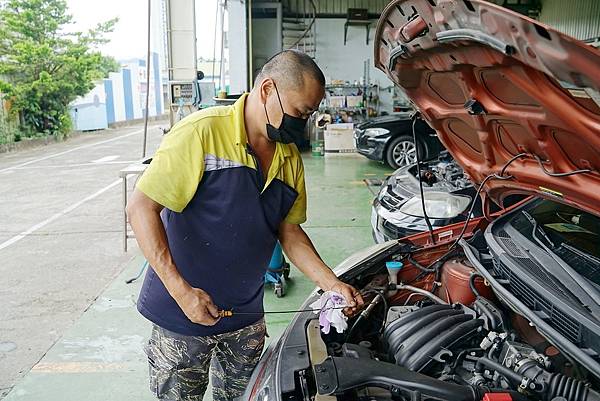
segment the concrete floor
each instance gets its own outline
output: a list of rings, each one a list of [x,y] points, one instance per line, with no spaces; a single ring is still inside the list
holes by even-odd
[[[81,315],[123,268],[132,255],[123,254],[120,244],[121,198],[118,171],[141,156],[142,126],[136,126],[82,134],[67,141],[24,151],[0,154],[0,394],[0,398],[8,392],[13,384],[29,370]],[[162,136],[158,127],[167,125],[167,121],[150,124],[148,153],[153,153]]]
[[[120,255],[120,244],[118,240],[118,187],[111,189],[95,213],[80,211],[61,217],[66,221],[80,216],[81,230],[88,232],[99,228],[86,225],[102,219],[102,227],[113,233],[96,238],[91,234],[56,235],[51,233],[42,239],[54,242],[36,244],[39,238],[24,239],[12,249],[0,249],[0,255],[4,258],[7,250],[13,252],[10,295],[0,291],[0,296],[8,301],[18,294],[27,293],[17,310],[1,310],[0,345],[7,339],[13,342],[21,336],[31,339],[38,335],[47,341],[36,345],[36,356],[45,345],[47,350],[56,338],[60,338],[43,357],[11,390],[5,401],[26,400],[103,400],[153,400],[147,388],[147,366],[142,347],[149,333],[150,324],[137,313],[135,306],[141,280],[129,285],[124,281],[137,274],[143,261],[134,245],[128,255],[134,256]],[[354,252],[372,244],[369,219],[372,194],[363,182],[364,178],[381,178],[391,170],[358,156],[313,157],[306,153],[304,158],[309,202],[308,222],[304,226],[325,261],[332,267]],[[291,309],[298,307],[315,286],[293,268],[287,296],[278,300],[270,290],[265,293],[265,310]],[[61,324],[49,324],[56,313],[51,306],[52,294],[46,289],[45,280],[62,282],[64,288],[71,288],[77,301],[72,306],[62,294],[62,302],[56,305],[58,310],[67,309],[69,318],[62,319]],[[23,344],[17,349],[3,353],[0,347],[0,376],[18,377],[13,363],[22,359],[14,356],[22,352]],[[266,317],[271,341],[281,334],[292,316],[278,314]],[[90,266],[75,266],[62,257],[71,255],[63,248],[73,241],[79,245],[79,254],[87,256]],[[34,321],[41,316],[46,324],[36,328]],[[35,305],[40,302],[45,306],[46,314],[40,313]],[[119,275],[103,290],[107,277]],[[50,197],[56,191],[50,186],[45,189]],[[22,372],[29,370],[27,364],[20,363]],[[31,315],[28,326],[20,321]],[[111,263],[97,261],[109,256]],[[4,168],[0,155],[0,178]],[[8,268],[2,265],[0,273],[4,275]],[[49,334],[48,327],[60,326]],[[44,259],[52,259],[55,263],[44,263]],[[40,271],[44,271],[44,277],[37,277]],[[19,275],[18,269],[28,272]],[[28,282],[33,274],[34,282]],[[12,320],[4,320],[7,314]],[[85,285],[81,278],[88,279]]]

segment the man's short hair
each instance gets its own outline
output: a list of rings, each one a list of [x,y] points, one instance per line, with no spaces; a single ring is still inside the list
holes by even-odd
[[[301,51],[295,50],[284,50],[268,60],[262,68],[255,80],[255,85],[259,83],[266,78],[272,78],[279,87],[284,87],[296,89],[301,87],[304,84],[305,74],[316,81],[323,86],[325,85],[325,78],[322,71],[311,57]]]

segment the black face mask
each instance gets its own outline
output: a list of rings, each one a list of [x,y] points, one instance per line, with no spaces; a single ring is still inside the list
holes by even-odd
[[[279,94],[276,85],[274,84],[275,89],[283,115],[282,121],[279,128],[275,128],[270,122],[266,108],[266,102],[264,105],[266,117],[268,122],[266,126],[269,139],[286,144],[301,141],[304,137],[304,132],[308,119],[304,119],[286,114],[283,108]]]

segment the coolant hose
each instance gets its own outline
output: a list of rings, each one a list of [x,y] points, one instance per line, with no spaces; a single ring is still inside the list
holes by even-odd
[[[407,290],[427,297],[439,304],[448,304],[448,303],[431,292],[420,288],[400,283],[395,285],[396,286],[390,285],[390,289]]]
[[[501,364],[486,357],[480,357],[476,365],[476,371],[481,372],[484,366],[494,371],[497,371],[501,375],[514,384],[518,386],[525,378],[512,370],[506,367]]]

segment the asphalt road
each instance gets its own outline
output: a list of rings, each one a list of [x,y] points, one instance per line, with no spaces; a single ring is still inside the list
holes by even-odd
[[[30,150],[0,155],[0,399],[34,365],[88,307],[98,295],[117,275],[126,263],[136,252],[135,241],[130,241],[131,250],[125,255],[122,250],[121,233],[121,188],[118,171],[141,157],[143,125],[85,134],[67,141]],[[168,122],[154,122],[149,127],[148,153],[152,154],[158,145],[163,134],[158,127],[166,127]]]

